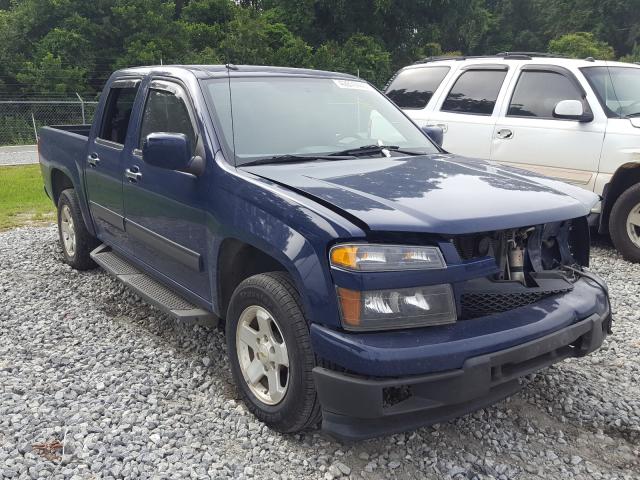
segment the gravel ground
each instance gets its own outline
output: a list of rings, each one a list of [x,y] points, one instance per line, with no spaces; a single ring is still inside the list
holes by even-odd
[[[230,379],[223,338],[219,330],[181,326],[147,305],[99,270],[79,274],[62,263],[54,227],[15,229],[0,234],[0,478],[226,478],[372,478],[532,479],[537,478],[640,478],[640,267],[625,262],[604,242],[594,248],[593,269],[605,277],[611,288],[616,330],[599,352],[582,360],[570,360],[524,380],[525,390],[505,401],[449,423],[351,445],[338,444],[316,431],[294,436],[276,434],[254,420],[239,401]],[[46,455],[36,444],[57,441],[65,448]]]

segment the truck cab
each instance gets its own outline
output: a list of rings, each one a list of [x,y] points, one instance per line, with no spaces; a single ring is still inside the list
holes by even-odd
[[[585,188],[601,196],[603,201],[594,208],[591,221],[602,233],[609,232],[617,249],[630,261],[640,262],[640,65],[606,61],[569,59],[547,54],[508,52],[489,57],[432,57],[399,70],[386,89],[386,93],[419,125],[438,125],[444,132],[444,148],[453,153],[513,165]]]
[[[57,207],[62,258],[75,269],[101,267],[153,305],[182,322],[216,323],[225,330],[230,367],[241,398],[257,418],[280,432],[295,432],[318,425],[338,438],[354,440],[411,429],[461,415],[517,392],[521,376],[570,357],[582,357],[599,348],[612,327],[607,285],[589,270],[589,231],[586,218],[599,199],[589,191],[517,169],[447,154],[383,94],[363,80],[339,73],[272,67],[218,65],[140,67],[115,72],[104,88],[93,125],[46,127],[40,130],[39,151],[46,192]]]

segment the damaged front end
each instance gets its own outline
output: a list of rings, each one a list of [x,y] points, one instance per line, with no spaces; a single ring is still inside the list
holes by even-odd
[[[486,277],[468,280],[464,284],[459,307],[459,320],[471,319],[504,312],[535,303],[547,297],[572,291],[576,279],[585,274],[582,269],[589,266],[589,249],[590,235],[586,217],[571,220],[521,228],[458,236],[452,239],[461,258],[466,261],[491,256],[496,262],[496,272]]]

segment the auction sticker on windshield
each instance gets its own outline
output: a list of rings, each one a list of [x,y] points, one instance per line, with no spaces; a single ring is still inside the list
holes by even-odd
[[[333,79],[333,82],[340,88],[353,89],[370,91],[375,90],[369,84],[364,82],[351,80]]]

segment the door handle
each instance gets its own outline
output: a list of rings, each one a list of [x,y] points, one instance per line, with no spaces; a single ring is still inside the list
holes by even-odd
[[[496,133],[497,138],[502,139],[509,139],[513,138],[514,134],[512,130],[505,128],[497,131],[497,135]]]
[[[90,155],[89,156],[87,159],[88,164],[93,167],[97,167],[100,162],[100,159],[97,154],[94,153]]]
[[[126,169],[125,172],[125,178],[126,176],[130,183],[136,183],[142,178],[142,174],[139,170],[139,167],[135,166],[134,166],[130,168],[132,169]]]

